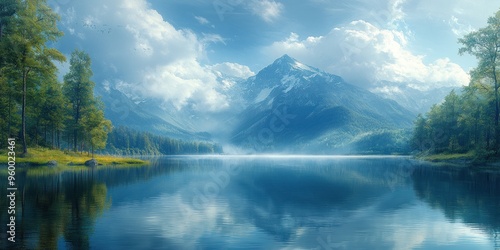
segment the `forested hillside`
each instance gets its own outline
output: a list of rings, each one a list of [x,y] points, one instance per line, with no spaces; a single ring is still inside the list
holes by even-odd
[[[123,155],[162,155],[185,154],[211,154],[222,153],[222,147],[216,144],[204,142],[186,141],[164,137],[147,132],[138,131],[124,127],[117,127],[108,135],[107,146],[101,152],[105,153]]]
[[[420,115],[416,120],[412,143],[413,148],[421,152],[433,154],[444,153],[462,153],[471,152],[480,157],[499,156],[500,150],[499,101],[500,51],[500,11],[494,16],[489,18],[486,27],[468,34],[458,41],[463,45],[459,52],[474,55],[478,60],[478,66],[471,73],[471,81],[469,86],[464,87],[461,93],[451,92],[442,104],[434,105],[426,115]]]

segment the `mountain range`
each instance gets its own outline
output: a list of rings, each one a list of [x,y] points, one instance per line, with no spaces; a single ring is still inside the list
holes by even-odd
[[[329,153],[393,153],[379,150],[389,148],[393,151],[403,151],[415,117],[422,107],[411,106],[412,100],[408,97],[406,102],[397,103],[397,98],[391,98],[383,92],[376,94],[360,87],[348,83],[340,77],[302,63],[285,54],[247,80],[230,78],[235,84],[225,92],[231,102],[228,110],[215,113],[207,113],[186,109],[178,110],[167,102],[139,96],[125,86],[97,85],[95,94],[100,96],[106,107],[105,113],[115,126],[123,125],[134,129],[185,140],[214,141],[225,145],[225,152],[247,153],[252,152]],[[221,78],[227,77],[219,74]]]

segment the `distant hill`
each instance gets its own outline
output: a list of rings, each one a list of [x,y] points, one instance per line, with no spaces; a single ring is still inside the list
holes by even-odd
[[[393,100],[405,108],[415,113],[425,114],[429,111],[432,105],[443,102],[445,97],[453,90],[460,91],[460,87],[442,87],[425,90],[422,90],[415,87],[412,87],[408,84],[404,84],[384,81],[386,82],[380,82],[378,86],[371,88],[370,91],[385,98]]]
[[[151,132],[151,133],[177,139],[188,140],[209,140],[209,135],[205,133],[195,132],[186,128],[183,128],[181,124],[174,124],[162,118],[153,112],[155,109],[142,106],[135,100],[118,89],[109,86],[105,87],[98,85],[95,90],[97,97],[99,95],[105,106],[105,115],[107,119],[111,120],[114,127],[123,126],[139,131]]]

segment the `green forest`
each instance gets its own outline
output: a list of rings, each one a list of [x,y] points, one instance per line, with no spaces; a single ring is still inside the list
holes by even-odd
[[[165,137],[146,132],[138,131],[125,127],[119,126],[121,127],[114,128],[108,136],[106,148],[99,151],[102,153],[118,155],[162,155],[185,154],[209,154],[222,153],[222,147],[219,145],[205,142],[187,141]]]
[[[51,46],[64,34],[56,27],[60,17],[48,6],[45,0],[24,1],[18,0],[1,0],[0,5],[0,139],[0,147],[7,148],[7,138],[17,138],[23,155],[27,155],[30,147],[40,146],[44,147],[92,153],[97,149],[101,152],[121,154],[159,154],[204,153],[220,152],[219,148],[207,143],[185,142],[141,132],[120,128],[113,132],[111,122],[105,118],[103,102],[94,97],[94,87],[91,57],[86,52],[75,49],[69,59],[70,68],[68,73],[64,75],[62,83],[58,79],[58,70],[55,63],[68,60],[61,52]]]
[[[418,116],[415,122],[415,127],[411,144],[414,150],[427,154],[443,154],[470,153],[483,159],[500,156],[499,96],[498,92],[500,76],[500,11],[493,16],[489,18],[486,27],[470,33],[458,40],[461,45],[459,54],[469,54],[477,58],[479,64],[471,72],[471,80],[468,86],[463,87],[460,94],[453,91],[446,97],[443,103],[434,105],[427,114]]]
[[[46,1],[29,1],[7,0],[1,2],[0,25],[0,92],[0,127],[2,138],[12,137],[19,138],[23,155],[27,155],[29,146],[44,146],[54,148],[60,148],[64,145],[74,151],[81,150],[92,151],[105,147],[107,135],[111,129],[111,122],[105,119],[102,105],[93,95],[94,84],[91,79],[92,75],[91,62],[89,55],[82,51],[75,49],[70,58],[70,70],[64,77],[63,83],[58,82],[58,72],[55,62],[65,62],[67,58],[59,51],[49,46],[64,34],[58,30],[57,24],[59,17],[52,9],[48,7]],[[2,146],[6,140],[2,140]]]

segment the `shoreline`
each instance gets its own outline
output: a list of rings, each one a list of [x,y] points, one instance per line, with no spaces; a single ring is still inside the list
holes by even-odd
[[[492,157],[481,157],[473,153],[467,153],[463,154],[440,154],[418,155],[413,155],[414,159],[434,163],[446,163],[460,165],[465,165],[475,167],[495,167],[500,168],[500,158]]]
[[[60,166],[65,167],[86,167],[85,162],[92,159],[97,160],[97,166],[109,166],[118,165],[122,166],[129,165],[145,165],[149,164],[149,161],[136,158],[105,155],[94,154],[94,158],[90,155],[54,149],[40,148],[30,148],[29,151],[28,156],[23,157],[15,156],[15,164],[20,167],[41,167],[45,166],[55,168]],[[0,164],[7,164],[9,159],[6,151],[0,151]]]

